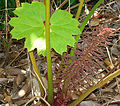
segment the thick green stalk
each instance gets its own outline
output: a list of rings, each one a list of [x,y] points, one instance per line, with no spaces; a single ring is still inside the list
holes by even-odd
[[[78,9],[76,14],[75,19],[79,19],[79,18],[82,8],[84,0],[79,0],[80,2]]]
[[[19,8],[20,6],[20,1],[18,0],[16,0],[16,7]]]
[[[41,91],[41,95],[44,95],[44,90],[42,84],[44,85],[43,81],[42,81],[42,78],[40,74],[40,72],[38,68],[37,63],[36,62],[33,51],[31,51],[29,52],[30,58],[31,59],[32,65],[36,74],[36,76],[39,84],[40,90]],[[42,83],[42,84],[41,84]]]
[[[80,28],[81,34],[84,29],[89,19],[90,19],[94,12],[98,7],[104,0],[99,0],[96,4],[92,9],[85,19],[80,27]],[[75,37],[76,41],[75,48],[76,48],[78,40],[79,40],[80,35],[78,35]]]
[[[108,76],[102,80],[97,84],[96,85],[89,88],[86,92],[82,94],[79,98],[69,105],[67,106],[75,106],[81,102],[83,100],[91,93],[98,88],[99,88],[107,83],[107,82],[120,75],[120,69],[118,69],[118,70]]]
[[[50,0],[46,0],[46,15],[45,13],[46,18],[45,23],[46,37],[46,45],[47,59],[47,63],[48,77],[48,101],[51,105],[53,102],[53,88],[52,75],[51,60],[50,45]]]
[[[44,89],[43,88],[44,84],[42,78],[40,74],[40,72],[37,65],[34,55],[33,51],[30,51],[29,53],[32,64],[33,67],[36,74],[36,75],[39,85],[42,97],[44,94]],[[20,6],[20,1],[18,0],[16,0],[16,5],[18,9]],[[43,86],[42,87],[42,85],[43,85]]]
[[[92,9],[85,19],[80,27],[80,29],[81,33],[82,33],[82,32],[84,29],[87,23],[93,14],[94,12],[103,1],[104,0],[99,0],[96,4]],[[83,1],[84,0],[81,0],[78,10],[76,15],[76,19],[80,18],[79,17],[78,15],[80,15],[80,12],[79,12],[82,7],[81,8]],[[74,48],[76,49],[77,45],[79,39],[81,34],[78,35],[75,37],[76,40]],[[74,56],[74,53],[73,48],[70,53],[70,56]],[[73,60],[69,59],[69,63],[70,62]]]

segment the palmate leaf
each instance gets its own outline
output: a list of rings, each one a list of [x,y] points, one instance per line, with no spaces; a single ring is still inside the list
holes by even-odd
[[[45,33],[45,6],[43,3],[39,2],[33,2],[32,4],[24,3],[23,3],[21,8],[17,8],[14,12],[18,17],[11,18],[13,19],[8,23],[14,27],[15,28],[11,31],[12,37],[12,38],[19,39],[25,38],[25,48],[29,49],[27,50],[29,51],[34,50],[36,47],[37,49],[38,54],[43,54],[45,57],[46,53],[46,47],[45,38],[46,40]],[[51,48],[53,48],[60,54],[65,51],[67,50],[67,45],[74,46],[75,40],[73,36],[71,35],[76,35],[80,33],[79,28],[78,29],[79,22],[76,20],[72,18],[72,14],[62,10],[56,10],[52,16],[51,15],[50,24],[50,36]]]

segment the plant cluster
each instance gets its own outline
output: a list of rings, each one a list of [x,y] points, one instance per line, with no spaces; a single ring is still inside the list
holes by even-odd
[[[102,26],[95,28],[90,35],[82,37],[81,38],[79,42],[79,39],[80,35],[85,27],[88,21],[89,20],[96,9],[103,1],[104,0],[99,0],[88,15],[80,27],[78,29],[79,23],[77,19],[78,19],[82,8],[83,2],[85,0],[81,0],[76,17],[76,19],[72,18],[74,16],[73,15],[65,11],[61,10],[57,10],[53,13],[51,17],[50,16],[50,0],[46,0],[45,6],[43,3],[39,2],[34,2],[30,4],[26,3],[23,3],[21,8],[17,8],[14,12],[17,16],[17,17],[12,18],[9,24],[13,26],[15,28],[11,31],[12,37],[12,38],[16,39],[20,39],[25,38],[25,48],[27,48],[28,49],[32,64],[35,71],[36,76],[38,80],[41,91],[42,96],[46,95],[45,94],[44,85],[34,57],[33,51],[36,47],[38,55],[42,54],[42,55],[47,57],[48,82],[48,102],[53,105],[53,98],[54,100],[54,106],[55,104],[56,103],[62,105],[66,105],[69,99],[68,96],[69,96],[67,90],[69,91],[71,90],[75,90],[80,87],[84,89],[88,87],[93,86],[94,87],[86,92],[86,93],[82,99],[84,98],[90,93],[104,84],[109,80],[119,75],[119,70],[115,73],[114,73],[112,77],[108,76],[109,77],[105,79],[100,81],[98,85],[95,86],[96,83],[93,82],[93,78],[101,78],[99,75],[98,70],[102,61],[105,57],[104,53],[105,53],[103,48],[106,47],[107,42],[108,38],[112,32],[110,28],[105,28]],[[67,45],[71,46],[73,47],[70,52],[70,57],[69,54],[63,55],[62,63],[58,69],[58,73],[56,77],[56,83],[54,87],[56,91],[57,92],[53,92],[53,88],[51,64],[51,55],[50,51],[52,48],[58,53],[62,55],[63,52],[67,51]],[[74,102],[73,102],[72,106],[78,104],[80,101],[81,97]],[[76,35],[75,40],[72,35]]]

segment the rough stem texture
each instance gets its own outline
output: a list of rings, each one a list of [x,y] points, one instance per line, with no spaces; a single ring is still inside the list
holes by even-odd
[[[46,15],[45,13],[46,18],[45,23],[46,37],[46,49],[47,59],[47,63],[48,77],[48,101],[51,105],[53,102],[53,86],[52,75],[51,60],[50,45],[50,25],[49,27],[50,23],[50,0],[46,0],[46,12],[45,10]]]
[[[120,75],[120,69],[118,69],[118,70],[108,76],[102,80],[97,84],[96,85],[89,88],[86,92],[82,94],[79,98],[69,105],[70,106],[75,106],[81,102],[83,100],[91,93],[98,88],[99,88],[105,84],[109,81],[116,77]]]

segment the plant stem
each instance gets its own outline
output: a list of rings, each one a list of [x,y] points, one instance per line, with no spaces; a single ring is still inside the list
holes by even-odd
[[[78,20],[81,12],[84,0],[79,0],[80,2],[77,12],[75,18],[76,19]],[[70,54],[70,56],[74,56],[74,51],[72,47]],[[69,58],[69,62],[72,62],[72,60],[73,59]],[[73,47],[76,48],[76,47],[77,46]],[[76,41],[75,44],[76,46]]]
[[[44,95],[44,90],[42,84],[44,84],[42,80],[42,78],[39,71],[38,67],[35,59],[33,51],[31,51],[29,52],[30,57],[34,70],[37,75],[36,76],[39,83],[40,91],[41,91],[41,95]],[[42,83],[42,84],[41,84]]]
[[[89,19],[90,19],[94,12],[103,1],[104,0],[99,0],[96,4],[92,9],[85,19],[80,27],[80,28],[81,34],[84,29]],[[76,48],[78,40],[79,40],[80,36],[81,35],[78,35],[75,37],[76,41],[75,48]]]
[[[79,98],[69,105],[70,106],[76,106],[78,104],[84,99],[91,93],[98,88],[99,88],[107,83],[107,82],[120,75],[120,69],[118,69],[118,70],[106,77],[97,84],[96,85],[89,88],[86,92],[82,94]]]
[[[32,64],[33,67],[38,81],[41,93],[41,95],[44,95],[44,87],[43,89],[44,84],[41,76],[36,62],[33,51],[30,51],[29,53]],[[20,6],[20,1],[18,0],[16,0],[16,5],[18,9]]]
[[[92,9],[83,22],[82,25],[80,26],[80,31],[82,33],[82,31],[83,31],[88,21],[91,17],[93,15],[94,11],[97,9],[98,6],[103,2],[103,0],[99,0],[96,4]],[[76,15],[76,19],[79,18],[78,15],[80,15],[80,13],[79,12],[80,10],[79,9],[83,8],[81,6],[82,6],[82,2],[83,2],[83,0],[81,0],[79,7]],[[76,49],[77,46],[77,44],[81,34],[78,35],[76,35],[75,39],[76,39],[75,45],[74,48]],[[74,52],[72,48],[70,53],[70,56],[74,56]],[[71,59],[69,59],[69,62],[72,62],[72,60]],[[81,8],[80,8],[81,7]]]
[[[16,0],[16,7],[19,8],[20,6],[20,1],[18,0]]]
[[[78,19],[80,15],[82,8],[84,0],[79,0],[80,2],[78,9],[76,14],[75,19]]]
[[[46,18],[45,23],[46,37],[46,50],[47,54],[46,52],[47,56],[47,63],[48,77],[48,101],[51,105],[53,102],[53,88],[52,75],[51,60],[50,44],[50,0],[46,0],[46,12],[45,10],[46,15],[45,13]]]
[[[65,0],[58,8],[59,9],[66,4],[69,0]]]
[[[5,25],[6,37],[7,40],[8,36],[8,25],[7,20],[8,22],[7,13],[7,0],[5,0]]]

